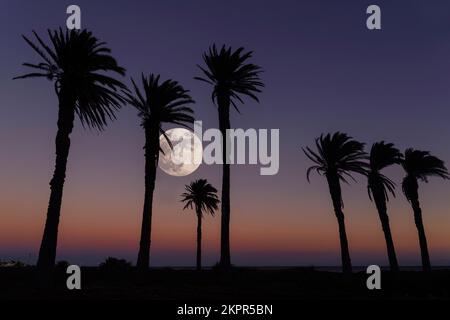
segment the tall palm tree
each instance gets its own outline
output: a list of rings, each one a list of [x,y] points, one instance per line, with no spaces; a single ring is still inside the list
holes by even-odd
[[[370,152],[369,161],[368,184],[368,191],[370,199],[374,201],[378,212],[385,238],[390,266],[391,271],[395,272],[398,271],[398,263],[389,223],[389,218],[387,212],[387,203],[389,200],[389,192],[395,197],[395,183],[387,177],[381,173],[381,170],[391,165],[400,164],[403,156],[397,148],[396,149],[392,143],[386,143],[382,141],[373,144]]]
[[[406,173],[406,175],[402,183],[403,192],[413,208],[415,224],[418,231],[419,241],[421,252],[423,270],[427,272],[431,271],[431,267],[427,243],[422,217],[422,211],[420,206],[418,190],[419,187],[418,180],[428,182],[428,177],[435,176],[445,179],[449,179],[450,176],[444,162],[440,159],[430,154],[430,152],[417,150],[410,148],[405,151],[404,159],[402,165]]]
[[[353,178],[351,173],[367,174],[367,163],[363,161],[368,158],[364,150],[364,144],[354,140],[345,133],[337,132],[332,135],[331,134],[323,135],[316,139],[315,144],[318,151],[314,151],[308,147],[303,150],[305,155],[315,164],[307,169],[307,178],[309,182],[310,172],[315,170],[317,173],[326,177],[329,187],[329,191],[331,196],[335,214],[338,222],[340,239],[342,264],[344,273],[352,273],[352,268],[344,219],[343,205],[340,181],[347,183],[347,178]]]
[[[230,129],[230,106],[232,106],[239,112],[237,103],[243,103],[242,96],[247,96],[259,102],[257,95],[264,85],[261,81],[259,76],[262,71],[260,66],[247,62],[252,56],[252,52],[244,52],[244,48],[241,47],[234,51],[230,47],[226,48],[224,44],[219,51],[214,44],[209,50],[203,54],[203,58],[206,68],[199,66],[203,73],[203,77],[195,77],[195,79],[205,82],[213,86],[212,99],[218,108],[219,120],[219,129],[225,142],[222,142],[223,171],[221,209],[221,250],[220,265],[224,268],[231,268],[231,263],[229,229],[230,221],[230,142],[227,138],[227,130]]]
[[[126,93],[127,101],[138,110],[138,115],[142,120],[141,124],[145,132],[145,189],[143,213],[139,251],[137,261],[137,266],[142,272],[149,268],[151,236],[152,212],[153,198],[160,147],[160,142],[159,137],[161,133],[167,140],[170,146],[172,144],[162,129],[163,123],[175,124],[185,126],[194,121],[193,115],[193,111],[188,105],[194,103],[188,91],[183,88],[177,81],[169,80],[160,83],[160,76],[151,74],[147,77],[142,74],[142,80],[143,93],[138,87],[133,79],[131,79],[134,89],[134,95],[130,93]]]
[[[70,135],[74,126],[75,114],[79,117],[83,125],[101,130],[107,125],[107,121],[115,118],[114,112],[119,109],[123,101],[120,91],[126,88],[121,82],[107,75],[107,72],[113,72],[123,76],[125,71],[110,54],[110,50],[87,30],[79,31],[65,31],[61,29],[47,32],[52,43],[48,45],[33,31],[37,44],[23,36],[28,45],[37,53],[42,60],[38,63],[24,63],[23,65],[34,69],[34,71],[14,79],[33,78],[45,78],[54,82],[54,88],[59,101],[56,142],[56,158],[54,172],[50,184],[51,191],[46,221],[37,264],[38,270],[42,278],[49,276],[55,262],[58,229],[63,190],[66,174],[66,167],[70,146]]]
[[[201,270],[201,264],[202,220],[204,213],[210,213],[213,217],[218,207],[219,200],[217,196],[217,189],[212,186],[206,179],[199,179],[185,186],[186,192],[182,194],[182,200],[185,204],[184,209],[188,208],[193,209],[194,207],[197,217],[197,245],[196,266],[197,270]]]

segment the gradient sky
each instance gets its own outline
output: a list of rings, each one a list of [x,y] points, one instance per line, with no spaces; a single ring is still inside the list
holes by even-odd
[[[254,62],[264,67],[263,79],[266,85],[259,104],[249,101],[241,109],[243,115],[231,114],[234,128],[280,128],[280,170],[277,176],[259,176],[259,166],[233,166],[232,171],[232,207],[231,226],[233,263],[240,265],[340,265],[338,230],[325,179],[316,175],[308,184],[304,175],[309,163],[301,151],[301,146],[310,145],[321,132],[343,131],[368,144],[381,140],[393,141],[402,150],[407,147],[429,150],[446,161],[450,161],[449,139],[450,99],[450,3],[446,1],[316,1],[207,1],[42,1],[0,0],[0,213],[0,259],[20,259],[32,264],[36,261],[49,195],[49,182],[54,166],[54,139],[56,131],[57,101],[50,82],[43,80],[10,80],[25,71],[19,64],[39,59],[19,36],[35,30],[46,37],[45,30],[65,25],[65,8],[74,2],[82,7],[82,26],[93,30],[96,36],[108,43],[119,63],[127,69],[127,77],[153,72],[178,80],[190,90],[195,100],[196,119],[203,121],[205,128],[217,127],[217,113],[210,99],[210,87],[195,80],[203,51],[212,43],[243,46],[254,51]],[[103,134],[83,129],[77,120],[73,136],[63,201],[57,258],[80,264],[96,264],[109,255],[136,261],[143,200],[144,136],[134,109],[126,106]],[[179,200],[185,184],[196,178],[205,177],[220,188],[221,166],[202,166],[194,174],[181,178],[158,172],[153,221],[152,266],[193,265],[195,261],[195,217],[192,211],[183,211]],[[354,265],[386,264],[385,243],[375,208],[368,198],[365,179],[358,176],[358,183],[343,187],[346,219],[351,254]],[[438,265],[450,265],[450,183],[432,178],[428,184],[421,184],[421,198],[432,263]],[[417,235],[409,205],[399,190],[388,208],[400,265],[420,265]],[[204,227],[205,265],[218,261],[220,216],[205,218]],[[372,3],[382,7],[382,31],[367,31],[365,10]],[[404,173],[397,166],[385,172],[399,183]]]

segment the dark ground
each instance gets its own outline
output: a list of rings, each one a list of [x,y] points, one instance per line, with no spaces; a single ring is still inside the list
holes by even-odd
[[[282,301],[296,299],[315,299],[366,300],[379,299],[412,300],[419,299],[433,300],[450,299],[450,270],[433,271],[430,275],[415,271],[404,271],[394,276],[387,272],[383,272],[381,280],[382,290],[367,290],[366,281],[368,275],[364,272],[356,273],[350,276],[332,272],[316,271],[311,268],[297,268],[278,270],[266,270],[246,268],[236,268],[231,271],[209,270],[204,271],[161,269],[149,271],[144,277],[138,277],[134,269],[104,270],[97,267],[82,267],[82,290],[67,291],[66,284],[67,275],[63,269],[57,270],[55,278],[55,289],[48,291],[41,291],[35,288],[35,270],[29,266],[22,268],[0,268],[0,300],[11,299],[132,299],[204,301],[223,301],[241,299]]]

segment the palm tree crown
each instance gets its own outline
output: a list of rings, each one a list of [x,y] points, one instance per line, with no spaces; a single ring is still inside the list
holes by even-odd
[[[195,77],[195,79],[203,81],[213,86],[212,95],[212,101],[216,104],[219,118],[219,129],[223,137],[228,136],[231,127],[230,118],[230,104],[239,112],[237,102],[243,103],[242,96],[247,96],[259,102],[257,93],[261,92],[260,88],[264,86],[259,77],[262,71],[260,66],[247,62],[252,56],[252,52],[244,53],[244,48],[239,48],[235,51],[223,45],[219,52],[214,44],[209,50],[203,54],[203,59],[206,65],[206,68],[199,66],[204,75],[203,77]],[[220,265],[227,269],[231,267],[230,238],[230,167],[230,160],[231,150],[230,139],[224,139],[225,143],[221,143],[222,149],[223,166],[222,185],[221,212],[221,250]]]
[[[160,83],[160,76],[151,74],[148,78],[142,74],[142,78],[143,94],[140,90],[133,79],[131,79],[136,96],[126,93],[128,102],[138,110],[138,114],[142,121],[142,125],[144,128],[153,124],[159,126],[160,132],[164,134],[161,125],[164,123],[170,123],[187,126],[187,123],[194,123],[193,110],[186,106],[194,102],[189,94],[189,90],[185,90],[178,82],[170,79]]]
[[[125,75],[125,69],[119,66],[116,61],[110,54],[110,49],[105,46],[105,42],[101,42],[86,30],[79,31],[73,30],[63,32],[61,28],[53,31],[48,30],[48,34],[54,48],[47,46],[35,31],[33,32],[38,44],[34,43],[23,35],[25,40],[43,60],[39,63],[24,63],[23,65],[34,69],[37,71],[14,78],[17,79],[43,77],[55,82],[55,90],[58,96],[73,99],[75,103],[75,109],[83,124],[101,130],[107,125],[107,120],[116,118],[114,112],[120,108],[124,100],[118,90],[127,88],[119,81],[103,73],[110,71]]]
[[[391,193],[395,198],[395,183],[379,171],[393,164],[399,164],[402,162],[403,156],[399,150],[393,146],[395,144],[382,142],[373,143],[369,157],[369,168],[370,170],[368,174],[368,191],[370,199],[372,200],[372,193],[377,192],[376,188],[380,190],[380,195],[387,201],[389,200],[388,193]]]
[[[307,178],[309,182],[310,172],[314,170],[321,175],[326,175],[335,174],[342,181],[347,182],[346,176],[353,179],[351,172],[367,175],[367,163],[363,160],[367,160],[367,155],[364,149],[364,144],[355,140],[351,137],[344,133],[338,132],[332,134],[322,135],[315,141],[317,152],[308,147],[303,150],[308,158],[316,164],[308,168],[307,173]]]
[[[239,111],[236,104],[236,100],[243,103],[241,95],[245,95],[250,97],[257,101],[259,101],[255,93],[261,92],[260,88],[264,86],[259,77],[262,70],[258,65],[245,62],[251,58],[253,53],[250,51],[245,54],[243,46],[232,52],[232,47],[226,48],[224,44],[219,52],[214,44],[209,50],[203,54],[203,59],[208,69],[199,66],[206,77],[195,77],[195,79],[206,82],[214,86],[212,97],[213,102],[217,102],[218,95],[226,95],[230,97],[230,102],[238,112]]]
[[[429,151],[421,151],[410,148],[405,151],[404,160],[402,164],[407,176],[403,180],[402,185],[403,191],[408,200],[416,199],[418,198],[417,189],[418,188],[417,179],[428,183],[428,177],[435,176],[445,179],[450,179],[450,176],[443,160],[431,155]]]
[[[189,208],[195,208],[198,214],[202,214],[205,212],[210,213],[212,216],[218,208],[218,203],[220,202],[217,196],[217,191],[212,185],[208,183],[206,179],[201,179],[197,180],[185,186],[186,192],[182,194],[182,200],[180,201],[185,202],[184,209]]]

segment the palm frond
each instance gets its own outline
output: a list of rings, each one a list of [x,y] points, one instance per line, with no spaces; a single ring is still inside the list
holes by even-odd
[[[428,151],[415,150],[415,149],[410,148],[405,151],[404,158],[401,164],[406,173],[406,175],[402,183],[402,190],[408,200],[410,201],[418,198],[418,180],[428,182],[428,178],[433,176],[445,179],[450,179],[450,175],[445,165],[444,161],[435,156],[431,155]]]
[[[427,182],[428,177],[434,176],[443,178],[444,179],[450,179],[449,173],[445,165],[444,161],[435,156],[431,155],[429,151],[421,151],[410,148],[405,151],[404,160],[402,161],[402,165],[407,174],[415,177],[423,181]]]
[[[381,195],[383,201],[389,201],[389,193],[395,197],[395,183],[380,172],[383,169],[391,165],[400,164],[403,160],[403,156],[399,150],[393,146],[395,144],[382,142],[373,143],[369,157],[369,161],[370,171],[368,175],[368,187],[369,197],[372,201],[372,195],[376,193]]]
[[[134,94],[130,93],[125,93],[127,102],[138,110],[138,114],[142,121],[143,126],[152,124],[160,127],[164,123],[168,123],[175,124],[187,127],[194,122],[193,111],[188,105],[195,103],[189,94],[189,91],[183,88],[177,81],[171,80],[167,80],[161,83],[159,75],[150,74],[147,78],[143,73],[141,79],[143,91],[141,91],[134,80],[131,79],[134,90]]]

